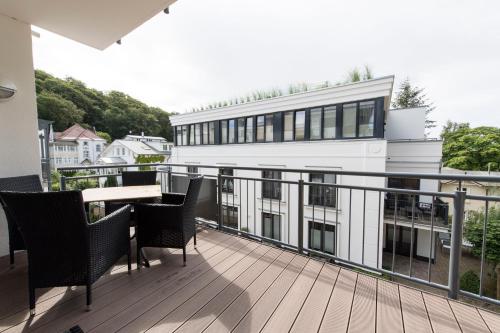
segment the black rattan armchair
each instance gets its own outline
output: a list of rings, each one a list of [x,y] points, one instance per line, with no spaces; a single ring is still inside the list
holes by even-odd
[[[43,192],[42,184],[41,184],[39,175],[29,175],[25,176],[4,178],[0,178],[0,191],[16,191]],[[25,250],[26,248],[24,241],[12,217],[5,211],[8,225],[9,243],[10,265],[14,266],[14,251],[21,250]]]
[[[150,204],[144,203],[136,204],[135,208],[137,223],[137,263],[139,269],[142,260],[141,251],[143,247],[183,248],[183,263],[186,264],[186,245],[194,236],[194,243],[196,247],[195,210],[199,192],[203,181],[203,177],[191,178],[186,194],[175,194],[171,193],[163,194],[162,204]]]
[[[22,192],[0,192],[0,197],[5,208],[15,221],[26,243],[28,254],[29,297],[30,309],[33,315],[35,306],[35,288],[82,285],[87,287],[87,306],[91,305],[91,285],[123,256],[127,254],[129,272],[131,268],[129,225],[130,206],[125,206],[95,223],[88,223],[80,190],[59,192],[34,193]]]

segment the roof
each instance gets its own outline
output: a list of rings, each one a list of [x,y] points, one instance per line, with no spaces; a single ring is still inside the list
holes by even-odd
[[[112,144],[116,143],[120,144],[124,146],[136,154],[141,155],[165,155],[145,143],[139,141],[119,140],[115,140]]]
[[[127,164],[127,162],[123,159],[120,157],[102,157],[96,162],[99,164]]]
[[[70,0],[17,0],[13,1],[0,1],[0,14],[7,16],[26,23],[31,24],[98,49],[105,49],[175,2],[175,0],[154,0],[142,1],[120,0],[88,0],[84,1]]]
[[[123,140],[126,140],[126,138],[141,139],[147,139],[163,141],[168,141],[165,138],[156,136],[151,136],[133,135],[126,135]]]
[[[100,140],[105,141],[105,140],[97,135],[93,131],[84,128],[78,124],[75,124],[62,132],[55,132],[55,140],[61,140],[72,141],[80,139],[96,140]]]

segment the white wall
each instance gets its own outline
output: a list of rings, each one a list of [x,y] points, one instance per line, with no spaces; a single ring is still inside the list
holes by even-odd
[[[40,156],[38,137],[38,131],[32,50],[31,27],[27,24],[12,19],[0,14],[0,77],[14,83],[17,88],[17,93],[13,98],[7,101],[0,102],[0,177],[6,177],[41,173]],[[3,211],[0,211],[0,256],[8,254],[8,246],[6,220]]]
[[[421,139],[425,138],[425,113],[426,109],[422,107],[417,108],[397,109],[387,111],[385,138],[388,140],[411,139]]]

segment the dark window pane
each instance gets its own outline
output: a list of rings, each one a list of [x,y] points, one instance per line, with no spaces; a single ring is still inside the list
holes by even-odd
[[[294,112],[286,112],[284,115],[284,140],[287,141],[292,141],[293,139],[293,126]]]
[[[374,130],[374,121],[375,101],[370,101],[368,102],[361,102],[359,106],[359,137],[368,137],[373,136]]]
[[[272,142],[273,140],[273,115],[271,114],[265,116],[265,139],[266,142]]]
[[[281,183],[277,182],[269,182],[263,181],[262,184],[262,194],[263,198],[281,200]],[[273,179],[281,179],[281,172],[273,171],[263,171],[262,176],[262,178]]]
[[[258,116],[257,119],[257,141],[259,142],[263,142],[265,137],[265,127],[264,129],[265,123],[265,117],[263,116]]]
[[[222,210],[223,208],[223,224],[231,228],[238,229],[238,208],[236,207],[223,205]]]
[[[334,255],[335,253],[334,249],[335,247],[335,227],[332,225],[309,221],[309,248],[315,250],[325,252]]]
[[[295,140],[304,140],[305,130],[305,111],[299,111],[295,112]]]
[[[309,204],[314,205],[330,207],[335,208],[336,198],[336,191],[334,187],[321,186],[309,185]],[[336,182],[335,175],[329,174],[310,174],[310,182],[319,183],[326,183],[335,184]]]
[[[252,117],[248,117],[247,119],[246,117],[246,142],[250,142],[249,143],[254,141],[254,134],[253,123],[253,119]]]
[[[321,117],[322,109],[320,108],[310,109],[310,139],[321,139]]]
[[[263,232],[262,233],[264,237],[277,240],[280,240],[280,233],[281,229],[280,224],[280,216],[275,214],[266,213],[262,213],[262,224],[263,222],[262,228]]]
[[[242,118],[238,119],[238,142],[241,143],[245,142],[245,118]]]
[[[223,178],[222,181],[222,190],[223,192],[234,193],[234,179]],[[221,169],[220,170],[220,171],[222,175],[231,176],[234,174],[233,169],[225,168]]]
[[[183,145],[182,144],[182,128],[181,126],[177,126],[176,128],[177,144],[179,146]]]
[[[227,144],[228,140],[227,135],[227,127],[228,125],[227,120],[224,120],[220,122],[221,134],[221,143],[223,144]]]
[[[326,139],[332,139],[336,137],[336,107],[334,106],[332,107],[326,107],[324,110],[324,129],[323,138]]]
[[[344,104],[343,109],[343,127],[342,136],[346,138],[355,137],[356,135],[356,104],[354,103],[352,104]]]
[[[235,143],[235,120],[229,120],[228,135],[228,143]]]

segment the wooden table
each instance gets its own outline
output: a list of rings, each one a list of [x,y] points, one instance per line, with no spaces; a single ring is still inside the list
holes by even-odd
[[[84,203],[96,202],[103,201],[131,201],[150,198],[161,197],[162,194],[160,185],[146,185],[144,186],[133,186],[119,187],[97,188],[92,188],[83,190],[82,193]]]

